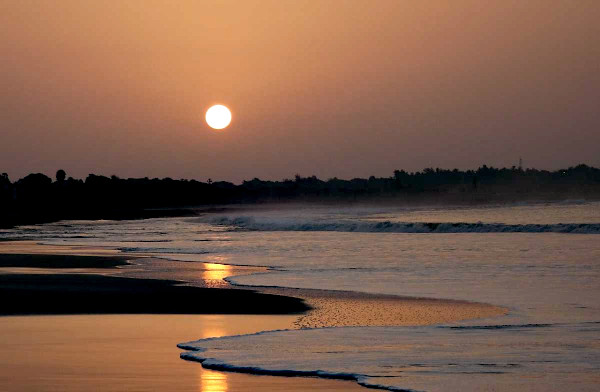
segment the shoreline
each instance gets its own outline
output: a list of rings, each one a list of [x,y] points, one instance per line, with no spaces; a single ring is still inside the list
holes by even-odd
[[[148,279],[142,279],[86,274],[29,274],[9,273],[0,275],[0,295],[11,300],[0,302],[0,315],[18,315],[37,314],[41,315],[64,314],[298,314],[310,309],[301,299],[274,294],[269,294],[247,290],[224,290],[216,288],[203,288],[179,285],[176,281]]]
[[[346,391],[360,391],[364,389],[353,382],[312,378],[286,378],[214,371],[180,358],[181,350],[176,344],[194,339],[254,333],[267,330],[292,328],[297,315],[210,314],[85,314],[0,315],[0,383],[9,392],[19,392],[24,390],[73,392],[83,390],[111,390],[115,391],[152,390],[186,391],[196,389],[207,392],[245,392],[249,390],[263,390],[271,392],[311,392],[315,390]],[[56,271],[99,271],[96,275],[119,271],[119,266],[103,268],[94,265],[89,268],[77,268],[66,262],[69,258],[59,258],[63,264],[61,268],[39,268],[39,264],[46,265],[46,261],[37,258],[25,257],[30,261],[34,259],[37,267],[0,267],[0,278],[30,269],[49,272],[42,279],[52,276],[62,276]],[[48,250],[69,255],[73,255],[73,249],[41,245],[30,242],[13,245],[13,255],[5,259],[5,265],[13,266],[24,246],[44,259]],[[94,250],[87,248],[82,253],[97,255],[95,261],[103,264],[108,253],[110,259],[119,258],[113,251],[104,249]],[[210,291],[221,296],[226,292],[247,295],[247,290],[232,290],[214,288]],[[0,241],[0,248],[12,244]]]
[[[5,392],[37,391],[44,392],[78,392],[84,390],[115,391],[163,391],[184,392],[194,390],[206,392],[246,392],[252,390],[261,390],[269,392],[311,392],[317,390],[338,391],[364,391],[355,382],[300,377],[290,378],[221,372],[207,369],[196,363],[180,359],[181,350],[175,344],[191,339],[253,333],[263,330],[288,328],[296,316],[282,315],[125,315],[81,315],[15,316],[0,317],[0,384]]]
[[[310,309],[302,299],[275,294],[262,293],[254,290],[223,290],[211,287],[197,287],[186,285],[179,281],[163,279],[144,279],[104,274],[119,267],[135,265],[129,258],[123,255],[101,255],[20,253],[23,249],[10,243],[1,243],[0,249],[9,248],[13,253],[0,253],[0,294],[11,301],[0,301],[0,315],[10,315],[95,314],[299,314]],[[43,245],[35,245],[42,252]],[[94,274],[92,270],[103,272]],[[68,273],[75,270],[79,273]]]
[[[300,316],[294,324],[296,328],[360,327],[383,326],[419,326],[458,322],[475,319],[484,319],[502,316],[508,313],[508,309],[504,307],[485,303],[460,300],[373,294],[358,292],[309,289],[279,288],[261,288],[259,292],[301,298],[312,308]],[[239,286],[244,288],[249,286]]]
[[[60,324],[69,330],[71,319],[83,324],[87,319],[128,321],[133,329],[139,328],[136,323],[130,324],[131,317],[141,320],[164,317],[171,322],[187,317],[216,317],[244,324],[246,319],[259,320],[253,327],[226,324],[218,333],[198,336],[190,326],[189,335],[178,337],[160,330],[152,339],[170,341],[171,349],[178,350],[177,361],[186,354],[175,346],[183,342],[214,336],[254,333],[272,329],[294,329],[353,326],[428,325],[499,316],[507,313],[507,309],[492,305],[465,301],[391,296],[355,292],[232,285],[226,281],[216,286],[214,281],[235,275],[235,271],[251,272],[261,268],[228,266],[214,275],[214,267],[208,268],[209,263],[192,263],[210,274],[202,276],[205,287],[185,285],[183,281],[126,277],[135,275],[136,259],[168,263],[173,261],[152,258],[148,255],[127,255],[112,249],[65,246],[43,245],[33,241],[0,242],[0,292],[9,290],[10,298],[16,298],[19,293],[30,300],[29,307],[38,307],[38,315],[24,317],[15,313],[9,315],[0,307],[0,333],[5,339],[13,340],[4,326],[16,321],[23,328],[33,328],[33,324],[63,317],[55,333],[61,335]],[[200,366],[200,374],[228,374],[225,378],[234,379],[241,376],[237,390],[242,391],[254,381],[256,389],[272,390],[308,391],[321,388],[329,390],[365,390],[354,381],[308,377],[281,377],[214,371]],[[93,305],[107,304],[107,298],[112,298],[112,305],[97,312],[89,312]],[[212,304],[207,306],[181,310],[189,303],[203,302]],[[114,306],[126,297],[133,299],[125,306]],[[273,318],[285,318],[285,324],[266,322]],[[24,274],[26,268],[34,269],[35,274]],[[52,259],[60,263],[47,268]],[[207,301],[191,301],[196,296]],[[172,367],[179,372],[179,366],[173,362]],[[73,309],[73,293],[77,299]],[[10,376],[0,374],[1,380]],[[102,335],[105,331],[99,330],[95,333]],[[155,350],[149,342],[148,350]],[[287,316],[276,316],[272,314],[287,314]],[[263,378],[256,384],[256,377]],[[273,387],[281,384],[280,389]]]
[[[186,263],[199,266],[203,272],[201,284],[190,285],[186,281],[144,276],[135,278],[135,270],[126,270],[136,266],[136,261],[141,259],[165,263],[176,262],[147,255],[128,255],[112,249],[66,246],[50,246],[31,241],[9,241],[0,243],[0,291],[16,300],[0,305],[0,315],[39,314],[297,314],[298,318],[294,324],[295,328],[309,328],[355,326],[408,326],[427,325],[501,316],[508,312],[507,308],[483,303],[446,299],[407,297],[346,291],[256,286],[233,285],[226,279],[237,274],[267,270],[266,268],[237,266],[200,262]],[[209,299],[203,302],[194,301],[193,307],[184,304],[194,298]],[[20,309],[18,301],[30,309]],[[77,301],[69,300],[77,292]],[[76,272],[60,274],[55,271]],[[215,265],[224,268],[215,270]]]

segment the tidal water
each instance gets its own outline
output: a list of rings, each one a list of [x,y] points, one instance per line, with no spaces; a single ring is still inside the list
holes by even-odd
[[[287,206],[279,208],[239,208],[192,218],[174,218],[133,221],[67,221],[0,231],[0,239],[37,239],[45,243],[113,247],[130,254],[149,253],[165,259],[161,262],[141,261],[134,272],[140,276],[184,279],[193,283],[198,278],[193,262],[221,263],[227,276],[227,265],[267,266],[266,272],[227,278],[233,284],[345,290],[396,295],[480,301],[509,308],[508,315],[490,319],[421,327],[361,327],[279,331],[190,342],[182,346],[195,350],[183,355],[203,361],[209,367],[266,374],[311,375],[354,379],[362,385],[392,390],[456,391],[461,390],[530,391],[599,390],[600,382],[600,202],[573,201],[562,203],[479,207],[473,208],[459,207],[401,208],[384,206],[330,207]]]

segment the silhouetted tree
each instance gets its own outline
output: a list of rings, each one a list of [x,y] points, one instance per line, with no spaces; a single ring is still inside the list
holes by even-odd
[[[66,177],[66,173],[64,170],[60,169],[56,172],[56,181],[60,183],[64,182]]]
[[[9,177],[7,173],[2,173],[0,176],[0,186],[10,185],[10,182]]]
[[[600,169],[582,165],[551,172],[537,169],[516,170],[512,168],[496,168],[484,165],[476,170],[463,171],[427,168],[419,172],[394,171],[391,177],[356,178],[349,180],[332,178],[324,182],[315,176],[303,177],[299,175],[280,181],[266,181],[255,178],[238,185],[222,181],[211,181],[207,183],[191,180],[136,178],[123,179],[114,175],[110,177],[91,174],[84,181],[70,177],[65,181],[66,174],[62,169],[56,172],[56,183],[42,173],[31,174],[12,184],[6,173],[0,174],[0,226],[4,227],[16,224],[45,222],[61,219],[127,219],[169,214],[167,208],[200,205],[296,200],[317,201],[351,201],[363,198],[385,198],[404,201],[465,202],[505,201],[526,198],[547,198],[551,199],[580,197],[600,199]]]

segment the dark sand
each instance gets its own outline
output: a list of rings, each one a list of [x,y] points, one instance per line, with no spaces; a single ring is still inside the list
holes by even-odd
[[[265,294],[247,290],[225,290],[177,285],[176,281],[127,278],[108,276],[77,274],[11,274],[0,275],[0,297],[8,299],[0,302],[0,315],[37,314],[217,314],[290,314],[303,312],[310,309],[301,299],[277,295]]]
[[[20,274],[11,269],[9,274],[0,274],[0,297],[8,299],[0,302],[0,315],[65,314],[289,314],[304,312],[310,309],[301,299],[279,295],[265,294],[249,290],[224,290],[186,286],[177,281],[156,279],[142,279],[86,274],[38,274],[34,273]],[[50,255],[34,254],[0,254],[0,267],[25,268],[76,269],[87,268],[111,268],[128,264],[124,257],[113,256]]]

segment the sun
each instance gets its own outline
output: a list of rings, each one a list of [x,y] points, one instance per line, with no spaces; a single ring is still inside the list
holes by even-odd
[[[208,109],[205,116],[207,124],[212,128],[219,130],[224,128],[228,126],[232,119],[231,111],[225,106],[220,104],[212,106]]]

